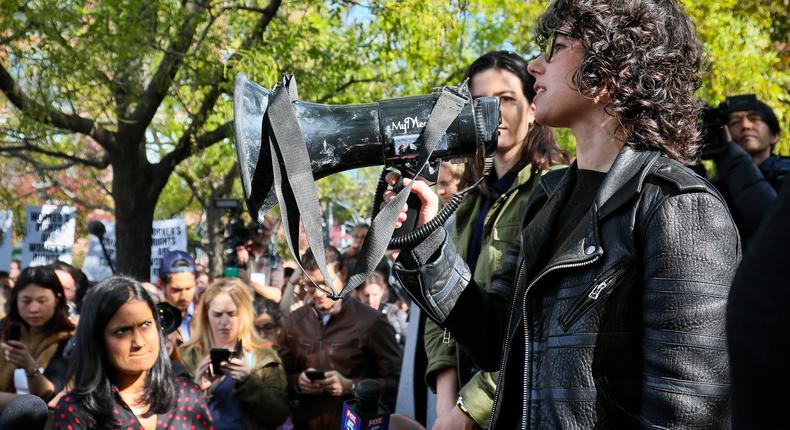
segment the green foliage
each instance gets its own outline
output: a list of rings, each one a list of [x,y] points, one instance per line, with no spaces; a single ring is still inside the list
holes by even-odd
[[[783,131],[778,146],[778,152],[790,156],[790,116],[789,103],[790,73],[787,69],[787,54],[785,50],[783,60],[780,56],[780,47],[787,43],[788,29],[787,10],[778,1],[694,0],[683,0],[688,12],[695,22],[700,38],[704,42],[708,64],[703,76],[703,85],[698,94],[701,100],[716,105],[730,95],[753,93],[775,110]]]
[[[39,104],[92,119],[109,132],[117,132],[139,105],[143,92],[187,22],[194,16],[195,33],[167,92],[140,142],[132,142],[155,166],[177,147],[181,138],[194,143],[196,137],[232,120],[231,90],[235,74],[242,71],[264,86],[271,87],[285,70],[296,75],[302,100],[324,103],[363,103],[393,97],[426,93],[436,86],[460,83],[467,65],[486,50],[510,49],[530,58],[538,52],[533,42],[533,26],[548,1],[498,0],[294,0],[284,1],[264,32],[250,39],[268,0],[207,2],[205,8],[191,9],[193,2],[170,0],[68,0],[8,1],[0,2],[0,61],[28,94]],[[717,103],[727,95],[752,92],[774,107],[785,131],[779,145],[782,152],[790,155],[789,73],[786,47],[788,26],[786,2],[774,0],[683,0],[704,41],[709,65],[699,97],[708,103]],[[162,192],[155,216],[163,219],[185,211],[202,211],[208,195],[221,185],[235,158],[230,138],[183,161]],[[100,158],[103,150],[93,140],[42,123],[40,114],[21,115],[0,97],[0,145],[31,141],[52,151],[87,159]],[[319,182],[321,202],[340,198],[366,217],[379,169],[367,169],[355,174],[334,175]],[[43,176],[41,166],[58,165],[62,157],[32,153],[23,160],[39,167],[31,172]],[[207,98],[217,90],[221,93],[191,135],[185,132]],[[559,143],[573,154],[576,145],[568,130],[556,130]],[[11,204],[15,190],[4,185],[0,198]],[[238,180],[228,196],[242,198]],[[94,174],[99,181],[108,182],[101,174]],[[335,215],[347,221],[342,210]]]

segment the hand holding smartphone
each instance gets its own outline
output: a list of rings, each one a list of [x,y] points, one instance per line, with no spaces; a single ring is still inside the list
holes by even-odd
[[[15,341],[19,341],[21,338],[21,330],[22,326],[20,322],[16,321],[10,321],[6,333],[5,340],[7,341],[11,340]]]
[[[222,371],[220,366],[222,362],[228,361],[233,355],[233,351],[223,348],[213,348],[210,350],[211,364],[211,370],[213,375],[221,375]]]
[[[325,379],[325,375],[324,371],[320,370],[313,369],[305,370],[305,374],[310,381],[313,382]]]

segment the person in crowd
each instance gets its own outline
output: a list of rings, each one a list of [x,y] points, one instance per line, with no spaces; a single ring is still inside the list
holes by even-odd
[[[436,191],[441,200],[442,204],[446,204],[452,195],[462,189],[462,182],[465,169],[464,164],[447,162],[442,162],[436,185]]]
[[[11,287],[13,288],[15,282],[17,278],[21,272],[21,260],[17,259],[12,259],[10,263],[9,276]]]
[[[8,312],[7,306],[10,293],[12,288],[11,283],[8,272],[0,271],[0,319],[5,318]]]
[[[713,183],[726,198],[744,243],[747,247],[771,207],[775,201],[786,176],[790,170],[790,158],[772,154],[780,136],[780,125],[772,108],[757,99],[753,109],[729,111],[725,113],[726,125],[731,139],[724,152],[713,158],[717,171],[717,180]]]
[[[526,61],[518,54],[508,51],[494,51],[482,55],[471,64],[466,74],[472,96],[499,96],[502,121],[492,170],[481,187],[464,200],[456,213],[458,219],[470,220],[470,222],[456,224],[450,235],[461,257],[468,262],[471,273],[478,285],[485,289],[489,288],[491,275],[500,269],[507,249],[518,243],[524,211],[528,198],[538,185],[540,177],[554,166],[571,163],[569,158],[557,145],[552,131],[548,127],[534,123],[535,78],[528,73]],[[424,341],[428,360],[426,382],[437,391],[437,421],[433,429],[456,429],[476,425],[486,428],[491,411],[496,374],[476,374],[478,369],[469,357],[457,348],[455,341],[432,321],[427,321]],[[467,182],[475,183],[482,173],[481,162],[478,158],[470,167]],[[459,387],[461,400],[466,406],[468,414],[455,407],[459,398]]]
[[[25,268],[19,275],[10,296],[9,314],[2,322],[2,355],[0,355],[0,391],[21,394],[33,394],[47,402],[66,385],[68,364],[73,345],[70,341],[75,327],[69,319],[65,296],[63,289],[54,270],[49,265]]]
[[[328,245],[325,250],[327,266],[331,279],[325,280],[310,249],[302,258],[302,264],[306,272],[305,287],[307,304],[287,315],[283,321],[284,344],[293,357],[292,367],[287,368],[290,385],[298,403],[293,416],[296,429],[326,429],[341,428],[342,402],[353,397],[355,386],[361,379],[376,379],[382,384],[382,402],[393,411],[401,360],[401,352],[396,342],[394,330],[382,314],[350,297],[334,301],[315,285],[327,290],[329,281],[339,291],[344,284],[342,262],[339,251]]]
[[[162,290],[165,301],[180,310],[182,314],[182,323],[178,330],[179,343],[186,342],[191,339],[191,324],[195,311],[194,297],[196,286],[196,268],[194,260],[188,253],[178,250],[172,250],[163,256],[159,273],[158,286]]]
[[[305,298],[303,277],[301,269],[296,268],[289,277],[287,282],[283,290],[282,298],[279,304],[279,307],[281,314],[285,315],[303,306]]]
[[[790,254],[790,185],[784,184],[775,205],[766,215],[764,223],[759,229],[750,248],[745,251],[744,256],[735,276],[728,302],[727,328],[732,382],[731,398],[732,404],[732,428],[736,430],[774,428],[786,421],[786,406],[785,395],[767,396],[764,393],[781,393],[790,381],[790,371],[787,364],[790,359],[790,347],[785,336],[776,334],[790,329],[790,316],[785,305],[790,297],[787,276],[787,259]]]
[[[252,287],[254,294],[254,302],[267,301],[277,303],[281,302],[284,282],[284,270],[280,258],[272,241],[272,226],[266,221],[262,224],[253,224],[249,227],[250,233],[250,244],[236,247],[237,257],[240,270],[239,277]]]
[[[193,339],[180,348],[184,365],[192,374],[206,397],[209,409],[214,420],[215,429],[274,429],[286,419],[290,412],[288,403],[286,375],[280,359],[273,349],[257,335],[253,322],[254,314],[252,299],[249,289],[241,280],[234,278],[222,278],[214,281],[206,290],[199,303]],[[231,358],[220,362],[220,373],[214,373],[211,352],[215,347],[232,351]]]
[[[408,308],[400,299],[393,302],[389,302],[390,294],[390,289],[382,273],[374,271],[363,283],[358,289],[357,298],[363,303],[381,312],[387,316],[387,320],[392,326],[396,334],[396,340],[400,343],[405,340],[405,335],[408,323]]]
[[[729,382],[725,327],[725,309],[729,286],[741,256],[738,232],[722,198],[711,185],[683,165],[696,159],[699,137],[696,121],[700,109],[694,96],[702,52],[690,19],[675,0],[554,0],[538,20],[537,41],[545,51],[528,65],[535,79],[535,122],[552,127],[569,128],[576,138],[577,158],[570,168],[546,173],[527,203],[520,243],[505,255],[502,270],[493,277],[489,289],[481,289],[442,228],[435,231],[417,246],[401,251],[396,272],[430,318],[445,328],[483,370],[499,372],[490,422],[493,428],[726,428],[729,417]],[[426,184],[418,181],[413,188],[423,201],[418,226],[435,216],[438,201]],[[395,196],[391,191],[384,195],[387,202]],[[398,225],[407,217],[403,210]]]
[[[99,283],[86,295],[76,337],[75,357],[70,368],[73,388],[60,399],[53,413],[53,428],[65,430],[96,429],[143,429],[186,428],[207,430],[212,428],[212,420],[195,384],[184,376],[174,377],[165,349],[165,344],[157,309],[149,294],[133,279],[114,275]]]
[[[260,336],[260,337],[277,345],[281,337],[282,331],[281,323],[282,315],[279,309],[279,306],[269,304],[258,308],[254,321],[255,328]]]
[[[51,264],[55,272],[63,287],[69,311],[70,318],[76,323],[79,318],[79,314],[77,302],[77,291],[82,290],[88,290],[90,282],[83,271],[67,263],[61,261],[57,261]]]
[[[359,223],[353,227],[351,232],[352,240],[351,244],[344,251],[342,255],[344,268],[349,271],[353,270],[359,257],[360,250],[370,228],[369,224]]]
[[[204,269],[202,270],[198,270],[196,276],[196,285],[194,301],[198,302],[205,290],[211,282],[211,278],[208,272]]]

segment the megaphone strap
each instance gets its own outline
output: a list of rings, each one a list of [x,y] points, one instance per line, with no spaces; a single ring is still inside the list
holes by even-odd
[[[307,239],[321,273],[328,282],[331,278],[326,265],[319,203],[307,148],[296,117],[292,102],[297,97],[295,77],[286,76],[282,85],[275,88],[273,98],[264,118],[264,127],[270,128],[272,137],[269,142],[261,142],[269,145],[271,150],[274,187],[281,210],[287,243],[299,266],[308,277],[295,246],[299,239],[299,221],[303,224]],[[333,299],[340,298],[364,282],[375,269],[386,251],[399,213],[409,195],[412,185],[410,184],[400,191],[395,198],[381,210],[371,223],[371,227],[361,249],[359,260],[346,284],[339,293],[330,282],[326,283],[328,291],[313,281],[316,286]],[[417,176],[421,173],[429,161],[432,153],[437,144],[468,101],[467,98],[444,89],[434,106],[421,135],[424,144],[420,146]]]

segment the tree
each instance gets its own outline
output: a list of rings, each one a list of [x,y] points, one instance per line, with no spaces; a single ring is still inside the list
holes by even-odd
[[[205,207],[206,192],[221,183],[231,166],[202,170],[199,166],[215,157],[232,157],[232,106],[230,92],[235,74],[241,70],[266,87],[279,80],[282,71],[295,73],[302,99],[323,103],[356,103],[427,92],[438,85],[459,83],[466,65],[485,50],[510,49],[530,57],[538,53],[531,36],[536,16],[545,8],[546,1],[496,0],[401,0],[311,0],[184,0],[70,1],[48,0],[29,2],[18,0],[0,4],[0,92],[0,154],[34,166],[33,174],[52,177],[53,184],[62,185],[59,169],[88,180],[92,175],[108,185],[116,220],[118,269],[141,278],[148,273],[151,225],[160,196],[165,188],[181,195],[164,200],[177,203],[173,207]],[[786,100],[787,72],[769,70],[781,65],[776,44],[786,39],[781,30],[771,29],[771,22],[784,16],[781,7],[764,8],[759,0],[684,0],[712,54],[712,62],[724,75],[713,75],[701,95],[711,102],[737,87],[744,74],[725,54],[741,46],[725,43],[721,28],[732,23],[746,23],[732,28],[756,43],[748,64],[760,96],[775,102]],[[184,198],[190,179],[203,198]],[[63,200],[89,197],[68,191]],[[781,104],[777,104],[784,125],[788,121]],[[215,146],[223,149],[212,155],[204,151]],[[560,140],[572,148],[572,142],[564,137]]]

